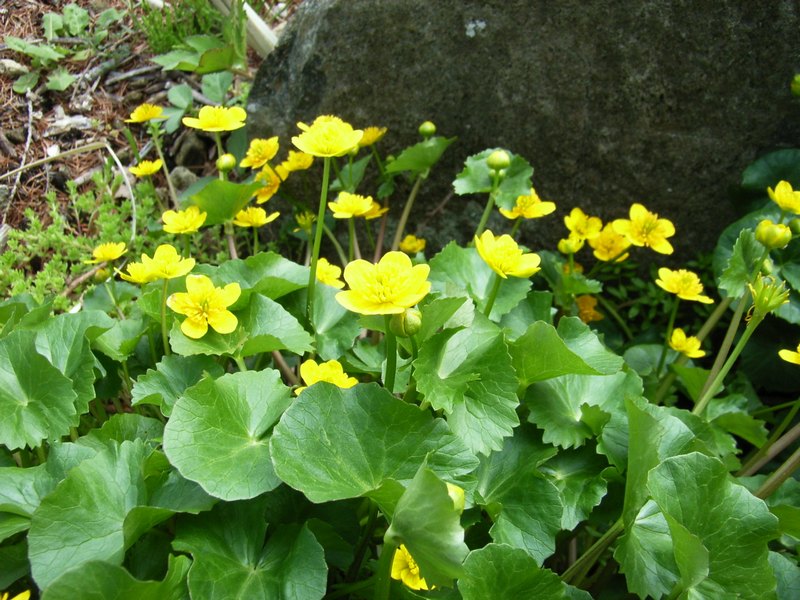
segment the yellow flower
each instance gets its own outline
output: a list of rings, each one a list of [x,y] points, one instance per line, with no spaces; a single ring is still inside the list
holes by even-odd
[[[514,207],[510,210],[500,208],[499,210],[502,215],[509,219],[523,218],[528,219],[539,218],[554,212],[556,208],[555,203],[541,200],[534,188],[531,188],[530,194],[518,196]]]
[[[430,292],[431,284],[427,279],[430,269],[428,265],[412,265],[410,258],[405,253],[393,251],[386,253],[376,265],[360,259],[351,262],[345,267],[344,278],[351,289],[337,293],[336,298],[339,303],[350,311],[367,315],[398,314],[420,302]]]
[[[587,240],[598,236],[602,228],[602,223],[601,218],[587,215],[578,207],[572,209],[569,216],[564,217],[564,223],[569,230],[571,235]]]
[[[279,176],[284,180],[288,177],[289,173],[296,171],[309,169],[312,166],[314,158],[312,155],[300,152],[289,150],[287,159],[277,166],[276,170]]]
[[[397,549],[394,555],[391,570],[391,577],[396,580],[400,581],[412,590],[430,590],[424,578],[420,577],[420,571],[418,566],[411,555],[402,543]]]
[[[10,600],[29,600],[31,594],[30,590],[27,590],[16,595],[12,598]],[[0,595],[0,600],[9,600],[9,593],[5,592]]]
[[[333,211],[334,218],[341,219],[345,219],[360,216],[365,216],[373,207],[374,201],[371,196],[364,196],[347,192],[340,192],[337,197],[336,201],[328,203],[328,207]]]
[[[209,132],[233,131],[244,126],[247,115],[245,110],[239,107],[207,106],[203,106],[200,110],[197,118],[191,117],[184,117],[181,122],[187,126]]]
[[[585,239],[571,232],[568,237],[560,240],[557,245],[557,250],[563,254],[576,254],[584,245]]]
[[[240,167],[260,168],[275,157],[279,148],[278,136],[275,136],[268,139],[263,139],[257,138],[252,140],[249,145],[245,158],[240,163]]]
[[[369,147],[379,141],[383,138],[387,131],[387,127],[380,127],[370,126],[363,129],[363,136],[361,140],[358,144],[359,148]]]
[[[161,159],[157,159],[154,161],[144,160],[140,161],[138,165],[129,167],[129,171],[136,176],[139,177],[151,176],[161,170],[163,163]]]
[[[256,207],[249,207],[238,212],[233,220],[233,224],[240,227],[250,227],[257,228],[272,222],[280,216],[280,212],[274,212],[268,215],[264,209]]]
[[[141,123],[160,118],[163,112],[163,107],[147,103],[143,103],[134,109],[130,116],[130,118],[125,120],[125,122],[132,123]]]
[[[149,268],[142,263],[136,262],[132,262],[127,265],[127,273],[118,272],[121,278],[132,283],[143,284],[153,281],[157,278],[152,273]]]
[[[800,191],[794,191],[790,183],[782,179],[776,186],[774,190],[768,187],[767,189],[769,197],[783,210],[796,214],[800,214]]]
[[[231,283],[222,288],[215,287],[211,279],[203,275],[188,275],[185,280],[187,292],[171,294],[167,299],[167,305],[172,310],[187,317],[181,324],[181,331],[189,338],[198,339],[204,336],[210,325],[217,333],[224,334],[233,332],[238,324],[237,318],[227,308],[236,302],[242,292],[238,283]]]
[[[101,244],[94,248],[92,253],[93,259],[84,261],[85,264],[95,264],[115,260],[125,254],[127,247],[124,242],[115,243],[111,242]]]
[[[779,354],[780,358],[787,362],[795,364],[800,366],[800,344],[799,344],[796,351],[785,349],[780,349]]]
[[[675,294],[681,299],[709,304],[714,302],[712,299],[702,294],[704,287],[696,273],[683,269],[673,270],[663,267],[658,270],[658,279],[656,279],[656,284],[666,291]]]
[[[701,343],[697,337],[693,336],[686,336],[685,332],[680,328],[674,328],[669,341],[669,346],[675,351],[685,355],[690,358],[699,358],[705,356],[706,352],[700,349]]]
[[[389,206],[382,206],[380,203],[373,201],[371,206],[368,212],[363,215],[366,220],[370,220],[381,217],[389,211]]]
[[[183,276],[190,272],[195,267],[195,260],[191,258],[182,259],[174,247],[170,245],[165,244],[158,246],[152,258],[143,254],[141,258],[144,266],[148,271],[152,280],[161,279],[170,279]]]
[[[629,213],[630,219],[617,219],[613,221],[613,227],[616,232],[626,237],[631,244],[640,247],[649,247],[660,254],[669,254],[673,253],[673,246],[665,239],[675,234],[675,228],[671,221],[659,218],[657,214],[649,211],[641,204],[635,203],[631,205]]]
[[[422,238],[419,238],[411,234],[407,234],[399,244],[400,250],[409,254],[416,254],[425,250],[426,244],[426,240]]]
[[[363,136],[363,130],[354,130],[351,125],[334,116],[318,116],[311,126],[301,123],[296,124],[303,132],[298,136],[292,138],[293,144],[302,151],[315,157],[332,157],[343,156],[357,146]]]
[[[506,234],[500,236],[496,238],[490,230],[485,230],[480,237],[474,237],[475,247],[483,260],[499,275],[503,278],[510,276],[527,278],[539,271],[540,257],[534,253],[524,253],[511,236]]]
[[[256,181],[265,181],[265,186],[256,192],[257,203],[262,204],[271,199],[278,190],[282,181],[278,174],[272,168],[267,165],[265,165],[261,171],[255,177]]]
[[[338,289],[342,289],[344,287],[344,283],[339,279],[343,270],[339,267],[330,263],[325,257],[319,257],[317,265],[316,278],[320,282]]]
[[[589,323],[595,321],[601,320],[605,317],[594,308],[598,305],[598,301],[596,297],[589,295],[581,295],[574,298],[578,307],[578,317],[585,323]]]
[[[197,232],[207,218],[207,213],[200,211],[199,207],[193,205],[188,207],[184,210],[179,211],[169,210],[165,211],[162,215],[162,220],[164,224],[163,230],[168,233],[179,234],[187,234]]]
[[[631,245],[626,237],[616,232],[612,224],[608,223],[603,228],[599,235],[587,241],[592,248],[594,256],[599,260],[606,261],[622,262],[630,256],[625,250]]]
[[[314,384],[322,381],[330,383],[342,389],[347,389],[354,386],[359,382],[355,378],[347,375],[343,370],[343,366],[336,360],[332,360],[318,364],[313,359],[309,359],[300,365],[300,375],[303,381],[307,385],[295,388],[295,394],[299,395],[301,392]]]

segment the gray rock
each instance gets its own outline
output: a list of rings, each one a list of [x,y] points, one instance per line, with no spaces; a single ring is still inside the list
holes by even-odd
[[[465,158],[488,147],[504,147],[528,159],[535,168],[534,183],[542,198],[557,202],[557,214],[525,226],[531,248],[549,247],[567,232],[561,219],[575,205],[606,220],[626,216],[630,203],[639,202],[677,223],[676,259],[712,248],[719,233],[738,213],[728,194],[744,167],[768,150],[795,145],[800,137],[800,105],[789,93],[789,82],[800,65],[797,31],[800,27],[800,8],[794,0],[641,1],[602,2],[533,0],[438,1],[422,0],[306,0],[283,34],[278,47],[261,66],[248,102],[250,136],[280,135],[287,145],[298,120],[309,121],[320,114],[337,114],[357,126],[382,125],[391,128],[380,149],[395,151],[418,140],[417,125],[428,118],[436,123],[440,135],[459,137],[423,188],[410,222],[439,234],[429,243],[442,245],[452,226],[461,229],[461,242],[470,235],[485,198],[451,197],[434,224],[430,214],[447,196]],[[403,189],[393,198],[393,213],[401,211]],[[497,230],[508,227],[497,216]]]

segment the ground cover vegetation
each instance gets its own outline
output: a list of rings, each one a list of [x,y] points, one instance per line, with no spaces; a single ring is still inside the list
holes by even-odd
[[[4,251],[0,258],[0,588],[15,598],[377,598],[793,598],[800,594],[797,424],[800,353],[800,150],[775,151],[747,167],[737,194],[743,217],[725,229],[713,253],[681,266],[665,262],[681,239],[670,220],[639,199],[607,222],[534,188],[534,167],[512,149],[492,147],[466,158],[452,182],[456,201],[481,201],[485,207],[469,244],[438,240],[436,253],[416,234],[413,218],[429,174],[445,153],[458,151],[457,132],[438,132],[433,121],[419,125],[419,142],[388,156],[392,133],[376,123],[354,124],[330,114],[299,123],[290,139],[246,137],[248,56],[236,4],[229,31],[180,27],[154,34],[152,56],[169,89],[139,94],[119,117],[119,137],[83,141],[32,167],[24,157],[2,177],[13,182],[4,213]],[[59,38],[66,32],[98,55],[121,40],[96,33],[115,24],[123,38],[158,30],[156,17],[145,8],[120,5],[98,12],[67,4],[57,16],[39,15],[45,43],[20,36],[6,48],[30,57],[30,68],[14,82],[26,108],[80,90],[84,78],[63,67]],[[13,200],[38,184],[36,169],[92,156],[91,175],[44,190],[38,206]],[[525,231],[547,219],[565,232],[556,248],[525,247]],[[197,175],[182,181],[176,140],[193,140]],[[503,231],[486,228],[496,210],[506,219]],[[137,34],[129,23],[135,10],[146,15]]]

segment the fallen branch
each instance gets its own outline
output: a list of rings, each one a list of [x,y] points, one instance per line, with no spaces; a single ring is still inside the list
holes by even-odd
[[[22,171],[24,170],[27,154],[29,150],[32,137],[32,128],[33,108],[29,93],[28,95],[27,104],[28,119],[27,122],[27,131],[26,142],[22,154],[20,162],[20,166],[17,170],[16,179],[7,199],[6,205],[3,210],[2,224],[6,224],[7,215],[21,180]]]

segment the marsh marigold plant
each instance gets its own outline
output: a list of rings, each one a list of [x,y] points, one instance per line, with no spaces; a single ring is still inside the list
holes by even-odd
[[[352,387],[358,383],[358,380],[346,374],[341,363],[336,360],[330,360],[326,362],[318,363],[312,359],[304,361],[300,366],[300,377],[305,385],[299,387],[295,389],[295,394],[298,395],[309,387],[319,382],[325,382],[330,383],[340,388],[347,389]]]
[[[475,246],[482,259],[502,278],[512,277],[528,278],[540,270],[540,257],[534,253],[525,253],[511,236],[506,234],[496,237],[490,230],[486,230],[480,237],[475,237]]]
[[[241,293],[241,289],[238,283],[231,283],[221,288],[215,287],[212,281],[206,275],[187,275],[186,280],[187,293],[174,293],[167,298],[167,306],[176,313],[186,316],[180,327],[182,332],[188,337],[194,339],[200,339],[207,333],[209,326],[221,335],[233,332],[238,324],[238,318],[227,308],[237,301]]]
[[[659,218],[658,214],[649,211],[642,204],[633,203],[629,211],[629,219],[617,219],[613,221],[613,227],[616,232],[626,237],[632,245],[640,247],[648,247],[658,253],[669,255],[673,253],[673,247],[667,239],[675,234],[675,226],[667,219]]]
[[[709,304],[714,302],[710,297],[703,295],[704,287],[696,273],[683,269],[673,270],[662,266],[658,271],[657,285],[666,291],[676,295],[683,300],[694,301]]]
[[[316,118],[310,126],[300,121],[297,125],[302,133],[292,138],[292,143],[300,150],[312,156],[321,157],[336,157],[345,155],[359,144],[363,136],[363,131],[354,129],[350,124],[335,116],[324,115]]]

